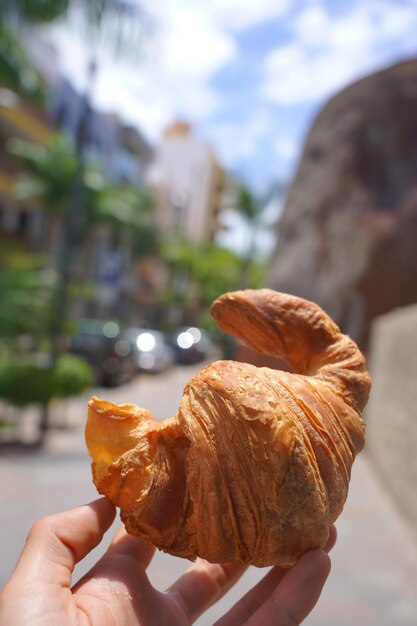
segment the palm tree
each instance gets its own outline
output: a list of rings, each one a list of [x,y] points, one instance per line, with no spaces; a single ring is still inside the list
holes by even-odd
[[[15,246],[11,249],[4,242],[0,255],[0,290],[4,304],[0,309],[0,339],[5,345],[16,337],[23,334],[30,335],[35,339],[44,337],[47,331],[52,296],[56,281],[56,276],[52,269],[44,267],[44,259],[39,255],[29,255]]]
[[[46,211],[54,215],[60,214],[61,234],[57,263],[58,287],[55,291],[52,319],[52,346],[50,374],[59,363],[59,338],[63,334],[69,296],[69,284],[73,274],[72,260],[86,232],[100,221],[112,224],[112,228],[122,227],[129,230],[129,237],[140,238],[140,230],[146,222],[147,234],[151,230],[149,215],[144,217],[144,195],[140,190],[135,203],[133,191],[128,197],[125,189],[123,200],[119,194],[118,213],[110,211],[106,195],[111,194],[114,201],[117,190],[108,188],[99,172],[93,172],[85,157],[85,140],[90,88],[86,90],[84,109],[78,119],[78,129],[75,139],[75,151],[68,150],[64,139],[55,139],[55,143],[44,148],[16,143],[12,148],[26,163],[28,175],[20,181],[19,195],[43,200]],[[0,20],[0,82],[26,97],[32,97],[23,78],[33,69],[17,39],[26,27],[48,24],[58,19],[70,17],[77,20],[79,29],[83,30],[92,47],[90,57],[86,62],[90,69],[89,78],[92,83],[97,66],[96,58],[98,45],[106,47],[119,57],[132,56],[132,51],[142,47],[144,35],[148,33],[150,23],[140,6],[124,0],[25,0],[2,0]],[[43,430],[48,426],[48,414],[46,404],[42,422]],[[39,96],[42,91],[35,81],[34,95]],[[32,71],[33,78],[38,79],[38,75]]]
[[[0,87],[8,89],[25,99],[29,100],[36,103],[42,103],[45,98],[45,91],[42,77],[31,63],[17,37],[0,22]]]
[[[90,58],[86,65],[97,65],[97,49],[106,48],[119,58],[137,59],[137,53],[143,49],[143,42],[148,39],[153,27],[153,23],[148,14],[144,11],[139,2],[133,3],[127,0],[2,0],[0,19],[0,78],[11,72],[16,78],[33,71],[33,67],[22,46],[17,43],[16,35],[28,28],[43,26],[65,19],[76,23],[77,32],[83,33],[90,48]],[[18,80],[13,83],[18,86]]]
[[[123,0],[41,0],[2,0],[0,16],[0,84],[29,100],[41,102],[45,94],[43,80],[33,65],[24,48],[19,42],[19,37],[24,33],[24,29],[48,25],[60,19],[76,16],[78,25],[84,33],[86,40],[94,47],[103,45],[119,56],[125,56],[138,49],[138,40],[141,45],[144,38],[151,28],[151,22],[140,6]]]
[[[82,297],[91,278],[88,270],[91,266],[94,234],[98,226],[105,226],[113,238],[124,237],[125,250],[130,250],[131,257],[136,258],[153,252],[156,241],[151,198],[145,189],[125,185],[121,186],[109,184],[98,165],[86,160],[82,182],[84,191],[85,209],[77,226],[76,238],[80,243],[82,272],[65,276],[45,264],[45,258],[22,256],[20,264],[9,264],[1,258],[3,268],[0,277],[0,289],[7,304],[0,313],[0,336],[12,337],[25,332],[49,342],[50,362],[47,373],[42,370],[39,375],[50,381],[65,361],[57,348],[57,337],[66,327],[68,320],[70,279],[78,278],[78,298]],[[78,173],[77,155],[74,144],[65,136],[57,135],[52,137],[49,144],[42,146],[26,141],[15,139],[9,142],[9,150],[24,163],[25,171],[17,181],[15,189],[16,196],[22,201],[36,203],[43,208],[48,216],[47,223],[54,219],[60,220],[66,209],[67,199]],[[44,434],[48,427],[48,395],[42,404],[41,429]],[[30,364],[29,379],[36,369],[36,365]],[[82,367],[74,362],[74,371]],[[60,269],[59,258],[54,265]],[[67,281],[63,290],[63,278]],[[48,386],[48,393],[54,390]],[[58,248],[56,256],[62,252]]]
[[[140,5],[124,0],[2,0],[1,23],[14,30],[27,26],[34,26],[50,24],[60,19],[67,18],[71,13],[76,12],[90,38],[92,35],[99,36],[111,37],[117,48],[121,49],[123,42],[127,42],[127,37],[133,36],[133,29],[137,27],[137,23],[132,25],[132,21],[139,19],[144,24],[147,17]],[[106,32],[102,33],[104,24],[106,24]],[[133,37],[137,38],[137,32]]]
[[[250,278],[251,270],[256,258],[257,239],[261,225],[261,220],[264,204],[260,198],[254,194],[247,184],[238,183],[235,188],[233,209],[241,216],[245,223],[249,237],[249,244],[246,251],[243,254],[239,286],[242,290],[250,285]]]
[[[178,325],[208,323],[210,318],[204,316],[213,300],[224,292],[235,289],[238,282],[240,271],[240,260],[237,254],[210,241],[200,242],[194,242],[178,238],[163,242],[162,256],[168,268],[170,279],[164,294],[160,297],[165,300],[171,321]]]
[[[128,233],[136,258],[153,251],[155,242],[153,219],[153,203],[149,192],[144,188],[124,184],[120,185],[109,183],[100,166],[92,160],[86,160],[82,173],[82,184],[84,192],[84,210],[77,225],[77,232],[71,234],[82,246],[89,237],[91,250],[91,237],[98,226],[105,225],[116,237],[121,233]],[[64,134],[57,134],[52,136],[48,144],[41,146],[28,141],[17,139],[9,140],[8,150],[24,164],[25,172],[18,179],[15,186],[15,196],[20,201],[36,203],[43,208],[48,217],[47,224],[61,219],[66,210],[68,198],[78,174],[77,153],[73,142]],[[47,232],[44,237],[44,248],[48,248],[47,242],[51,240]],[[58,265],[60,251],[56,252]]]

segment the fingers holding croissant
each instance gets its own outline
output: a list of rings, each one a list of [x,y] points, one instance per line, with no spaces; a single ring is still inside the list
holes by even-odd
[[[157,423],[148,411],[132,405],[116,405],[93,398],[90,402],[86,438],[93,461],[93,477],[98,490],[120,507],[123,520],[128,531],[143,537],[167,552],[192,559],[198,556],[213,562],[242,561],[260,566],[273,564],[290,565],[306,550],[324,545],[328,536],[328,528],[341,512],[346,498],[353,460],[364,444],[364,426],[360,413],[366,401],[370,383],[363,356],[351,339],[341,334],[338,328],[318,306],[305,300],[268,290],[248,290],[223,295],[211,307],[218,326],[260,351],[286,359],[290,371],[286,372],[230,361],[214,362],[197,374],[187,385],[177,414],[164,422]]]

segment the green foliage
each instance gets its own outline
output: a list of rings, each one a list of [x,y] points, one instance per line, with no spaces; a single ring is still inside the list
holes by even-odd
[[[18,407],[22,407],[32,403],[37,404],[46,405],[49,401],[51,397],[50,390],[50,372],[46,368],[42,368],[31,362],[5,362],[0,365],[0,398]]]
[[[32,101],[43,102],[45,98],[45,92],[43,80],[32,64],[30,58],[16,38],[25,33],[21,27],[47,24],[69,16],[77,16],[77,29],[84,32],[87,42],[96,50],[102,43],[116,55],[137,60],[137,52],[143,48],[143,44],[153,29],[148,14],[136,3],[117,0],[0,0],[0,85],[4,86]]]
[[[94,377],[93,372],[89,364],[82,358],[76,355],[65,354],[58,358],[54,369],[52,373],[54,397],[63,398],[76,395],[93,384]]]
[[[202,304],[206,307],[216,298],[224,292],[235,289],[239,280],[241,262],[239,257],[230,250],[218,246],[214,244],[205,244],[202,249],[202,255],[194,267],[193,278],[200,286]]]
[[[9,89],[21,96],[33,102],[41,103],[45,102],[45,84],[43,78],[33,65],[29,56],[19,41],[19,27],[26,25],[48,23],[63,15],[68,10],[69,0],[1,0],[0,19],[0,85]]]
[[[263,287],[264,285],[265,274],[267,270],[268,264],[268,260],[252,262],[248,271],[249,277],[248,276],[249,287],[255,289]]]
[[[79,223],[71,225],[72,241],[86,243],[89,234],[99,224],[106,224],[115,234],[122,233],[136,255],[144,254],[154,250],[157,243],[149,206],[149,197],[139,189],[118,188],[109,184],[97,164],[80,162],[75,147],[70,140],[62,136],[55,136],[46,147],[16,139],[9,143],[9,149],[25,165],[25,174],[19,179],[15,189],[16,198],[24,202],[34,202],[51,214],[56,213],[64,217],[62,224],[69,224],[68,216],[77,217],[70,202],[76,191],[81,211]],[[3,361],[0,365],[0,397],[21,406],[32,401],[47,406],[51,398],[77,393],[91,381],[91,373],[87,365],[77,358],[69,355],[51,359],[54,363],[53,367],[42,367],[32,360],[18,355],[13,363],[3,359],[10,355],[11,338],[24,334],[37,338],[51,337],[64,329],[63,316],[55,302],[66,303],[66,277],[63,269],[70,266],[62,245],[57,257],[58,273],[45,269],[45,263],[32,262],[16,256],[0,258],[0,289],[3,305],[0,309],[0,337],[9,339],[9,344],[2,349]],[[127,53],[133,57],[132,51],[144,42],[146,16],[139,4],[117,0],[0,0],[0,85],[28,99],[43,101],[43,83],[18,40],[24,33],[24,26],[48,23],[68,16],[86,34],[94,56],[98,48],[107,47],[116,55]]]
[[[245,221],[250,234],[250,239],[248,247],[242,258],[240,278],[238,285],[240,289],[259,286],[260,270],[261,265],[257,259],[257,237],[262,227],[262,217],[265,206],[263,201],[245,184],[240,183],[234,186],[234,201],[233,208]]]
[[[2,0],[2,10],[5,17],[9,16],[20,22],[34,24],[43,23],[47,23],[55,20],[64,14],[68,10],[69,4],[69,0]]]
[[[50,140],[48,144],[44,146],[20,139],[13,139],[8,142],[7,147],[10,153],[19,158],[23,163],[27,173],[19,178],[14,191],[17,198],[23,201],[30,199],[34,199],[41,203],[48,212],[62,211],[66,205],[77,173],[78,161],[73,144],[70,139],[61,134],[55,134]]]
[[[73,192],[75,183],[80,172],[78,159],[73,142],[63,134],[55,134],[47,145],[43,146],[27,141],[19,139],[10,140],[7,146],[9,151],[23,162],[27,173],[19,178],[14,191],[17,198],[22,201],[30,199],[35,200],[49,212],[63,213]],[[146,189],[130,185],[115,185],[108,182],[101,167],[93,161],[89,161],[83,165],[81,173],[84,203],[82,219],[83,234],[100,224],[106,224],[116,231],[127,231],[139,237],[143,234],[144,239],[148,240],[152,226],[152,216],[153,202],[149,193]]]
[[[238,288],[242,270],[242,259],[235,253],[212,242],[206,242],[197,244],[182,240],[174,240],[165,243],[163,247],[163,257],[171,272],[170,288],[162,295],[167,305],[175,306],[184,312],[184,316],[188,317],[187,322],[200,323],[205,313],[214,299],[223,293]],[[258,276],[254,270],[250,277],[251,281],[250,286],[255,286],[252,282],[252,278],[258,282],[261,274],[258,264],[254,262],[253,269],[257,268]],[[206,318],[203,325],[207,325],[208,321]]]
[[[134,8],[130,7],[130,3],[125,3],[118,0],[2,0],[2,8],[3,18],[14,24],[33,25],[50,23],[59,19],[66,17],[70,9],[76,8],[87,25],[89,24],[91,29],[101,27],[105,19],[111,18],[120,20],[124,19],[131,18],[134,12]]]
[[[153,198],[146,189],[130,185],[110,185],[104,181],[101,187],[96,189],[97,195],[90,204],[89,221],[90,225],[99,224],[106,224],[116,232],[124,232],[129,234],[131,246],[135,257],[138,258],[155,252],[158,245],[157,233],[153,219]]]
[[[70,17],[76,25],[79,32],[85,36],[87,43],[96,51],[100,44],[105,46],[115,55],[133,59],[137,62],[137,51],[142,48],[144,40],[148,38],[153,29],[153,24],[147,12],[141,7],[141,3],[121,0],[1,0],[1,11],[0,20],[10,29],[16,30],[27,25],[41,25]]]
[[[258,221],[261,212],[263,208],[259,198],[251,191],[249,187],[243,184],[238,184],[236,191],[236,202],[235,207],[238,212],[250,223]]]
[[[0,308],[0,338],[9,338],[22,334],[30,334],[36,337],[42,337],[47,334],[50,321],[50,312],[53,295],[57,282],[57,276],[52,269],[43,267],[44,259],[40,256],[32,256],[17,250],[8,250],[3,248],[0,254],[0,289],[3,304]]]
[[[8,142],[8,150],[23,162],[26,172],[17,181],[14,191],[16,198],[22,201],[34,200],[49,212],[62,214],[67,210],[69,200],[73,193],[77,178],[81,174],[83,209],[80,220],[81,240],[85,239],[88,233],[95,229],[97,225],[107,225],[113,233],[128,233],[133,252],[137,258],[154,252],[158,246],[156,230],[153,221],[153,199],[146,189],[131,185],[117,185],[109,183],[99,165],[92,161],[85,163],[80,171],[74,144],[69,138],[61,134],[55,134],[47,145],[43,146],[19,139],[14,139]]]
[[[181,271],[191,273],[198,262],[200,252],[203,246],[191,243],[183,239],[172,239],[164,242],[162,250],[162,254],[163,258],[173,272],[177,272]]]
[[[13,34],[3,26],[0,21],[0,86],[8,88],[17,94],[34,102],[43,102],[45,98],[45,87],[43,79],[31,63],[26,54],[23,48]]]
[[[57,359],[55,366],[51,368],[40,365],[28,357],[22,358],[12,361],[4,361],[0,363],[0,398],[16,406],[21,407],[31,404],[38,404],[46,407],[53,398],[63,398],[80,393],[80,392],[92,385],[93,376],[90,366],[80,357],[73,355],[63,355]]]

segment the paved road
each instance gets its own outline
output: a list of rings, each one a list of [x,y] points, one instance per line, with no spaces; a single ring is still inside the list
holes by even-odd
[[[417,546],[415,537],[407,526],[375,473],[370,459],[363,452],[355,463],[348,502],[337,524],[339,535],[338,543],[332,554],[333,569],[328,583],[314,614],[304,622],[309,626],[415,626],[417,622],[417,605],[414,597],[417,586]],[[0,586],[5,582],[13,567],[30,526],[39,517],[52,512],[68,508],[95,498],[96,493],[90,479],[89,460],[84,447],[83,428],[87,397],[68,403],[64,410],[59,406],[55,412],[57,422],[65,421],[67,428],[53,430],[43,451],[0,450],[0,520],[2,531],[0,541]],[[118,402],[135,402],[152,410],[158,419],[166,418],[176,410],[184,385],[193,373],[194,368],[177,368],[160,377],[140,377],[133,383],[122,388],[100,391],[99,395]],[[187,561],[157,553],[149,569],[151,579],[157,587],[163,589],[187,567]],[[233,590],[196,623],[200,626],[209,626],[247,589],[266,572],[252,567]],[[103,551],[106,542],[77,568],[75,576],[79,577]]]

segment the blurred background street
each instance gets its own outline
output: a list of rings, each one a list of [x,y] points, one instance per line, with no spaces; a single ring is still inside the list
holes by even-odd
[[[366,448],[355,463],[347,506],[338,523],[340,538],[333,554],[333,572],[320,604],[306,622],[323,626],[414,626],[417,622],[414,593],[417,586],[417,80],[417,0],[355,0],[351,2],[267,0],[60,0],[1,0],[0,9],[0,457],[1,584],[9,576],[30,525],[40,516],[95,498],[83,436],[87,400],[93,393],[117,402],[137,402],[162,420],[175,412],[185,384],[202,365],[220,357],[280,368],[283,363],[256,353],[217,330],[208,310],[214,298],[236,289],[268,287],[316,301],[361,348],[368,362],[374,385],[366,412]],[[186,566],[183,561],[158,554],[150,570],[160,588]],[[230,595],[236,597],[261,574],[253,568]],[[199,623],[210,625],[225,607],[224,600]]]

